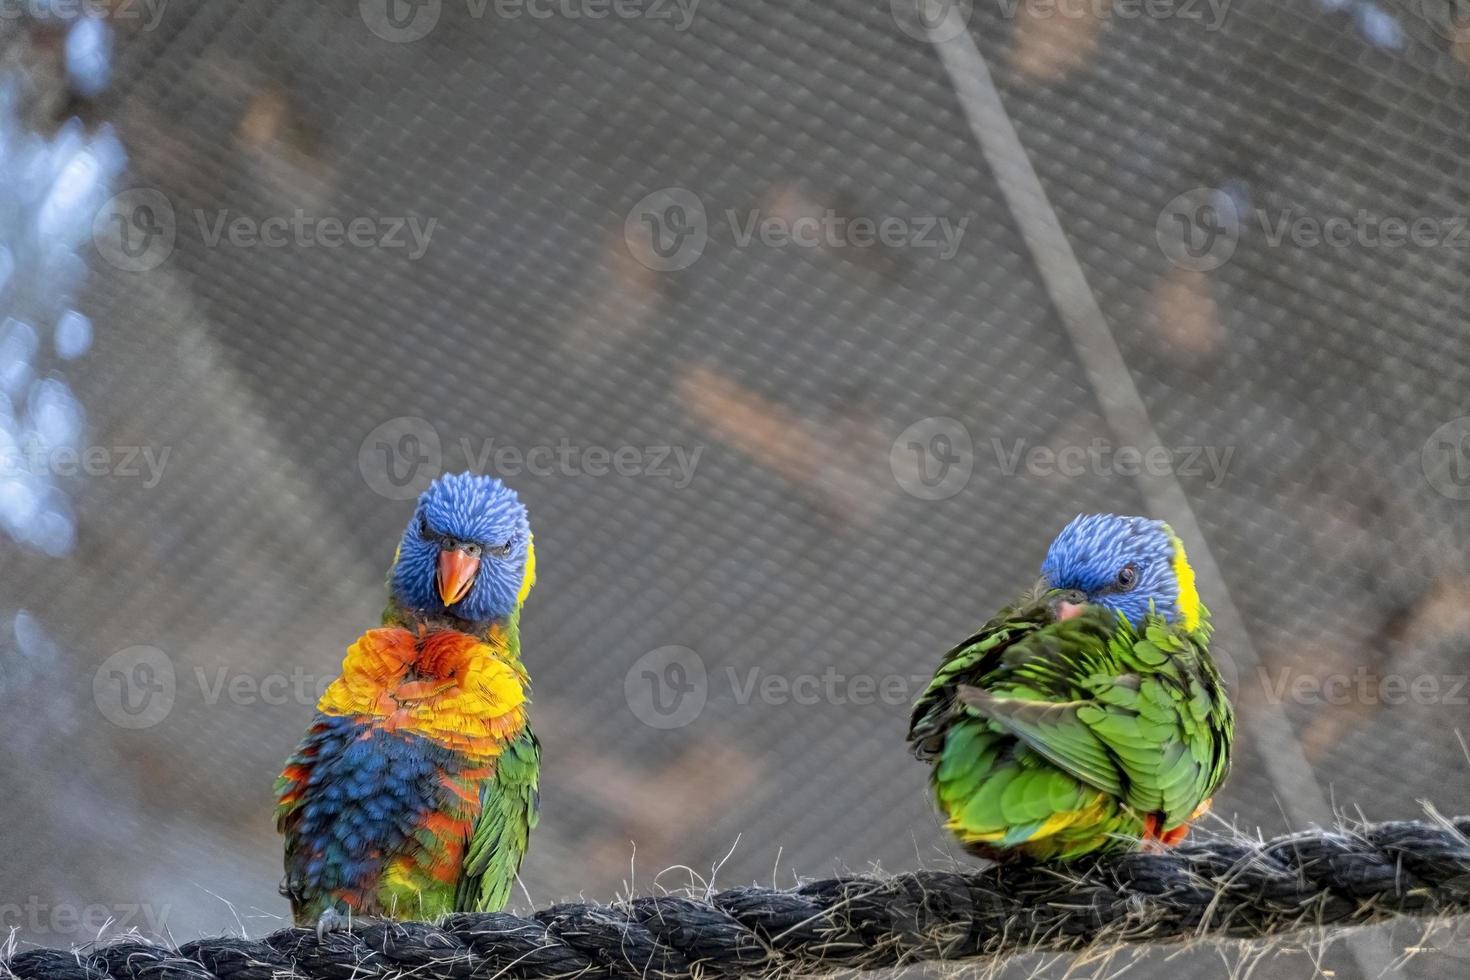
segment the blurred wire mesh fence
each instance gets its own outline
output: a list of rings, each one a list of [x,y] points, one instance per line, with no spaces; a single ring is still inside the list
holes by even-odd
[[[1470,626],[1470,347],[1466,327],[1470,32],[1451,7],[1348,0],[997,0],[971,3],[685,0],[38,3],[4,18],[4,326],[1,330],[5,642],[0,647],[0,728],[9,751],[0,922],[51,946],[129,927],[177,937],[282,924],[270,784],[346,646],[381,610],[383,575],[413,494],[437,472],[469,468],[502,474],[530,504],[542,569],[523,624],[545,754],[544,819],[523,872],[525,904],[685,884],[691,871],[723,883],[956,861],[902,740],[908,704],[943,650],[1031,580],[1049,536],[1077,511],[1177,510],[1220,575],[1204,596],[1217,613],[1247,736],[1217,815],[1249,833],[1299,824],[1305,800],[1378,819],[1470,810],[1465,643]],[[1378,955],[1333,947],[1320,966],[1348,978],[1410,946],[1431,948],[1397,968],[1412,976],[1452,975],[1470,945],[1400,932],[1376,938]],[[1144,977],[1224,969],[1203,951],[1134,967]],[[1312,976],[1300,954],[1260,964],[1256,976]]]

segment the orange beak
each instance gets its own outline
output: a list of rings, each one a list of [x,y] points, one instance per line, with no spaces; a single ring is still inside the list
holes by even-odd
[[[1087,610],[1087,596],[1078,589],[1056,589],[1045,592],[1045,603],[1054,621],[1064,621],[1081,616]],[[1045,580],[1037,583],[1040,589]]]
[[[438,564],[437,587],[442,600],[447,607],[458,602],[470,591],[481,563],[480,558],[472,557],[460,550],[447,550],[440,553]]]
[[[1056,604],[1056,617],[1059,621],[1063,621],[1078,617],[1086,610],[1086,603],[1074,603],[1065,601],[1061,601]]]

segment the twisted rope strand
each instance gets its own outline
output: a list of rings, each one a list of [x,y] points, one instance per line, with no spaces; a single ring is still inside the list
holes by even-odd
[[[1204,938],[1263,938],[1315,928],[1338,929],[1401,917],[1470,915],[1470,816],[1439,823],[1405,821],[1371,825],[1354,832],[1307,831],[1260,842],[1206,839],[1171,852],[1117,854],[1060,866],[1002,866],[968,872],[918,871],[889,877],[849,876],[818,881],[790,890],[738,886],[701,900],[677,896],[643,897],[613,906],[566,902],[523,917],[506,913],[454,914],[439,922],[373,922],[319,938],[312,929],[283,929],[260,940],[215,938],[192,941],[175,950],[131,939],[82,950],[34,949],[15,955],[0,973],[23,980],[399,980],[719,980],[782,978],[937,961],[992,958],[1037,951],[1077,951],[1126,943],[1172,943]]]

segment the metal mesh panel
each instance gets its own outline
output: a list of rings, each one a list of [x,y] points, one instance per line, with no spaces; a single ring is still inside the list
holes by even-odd
[[[686,866],[720,884],[957,860],[902,742],[909,701],[941,652],[1031,580],[1049,537],[1075,512],[1143,512],[1177,485],[1223,578],[1205,602],[1237,609],[1246,629],[1217,636],[1243,711],[1239,764],[1214,810],[1249,833],[1295,823],[1254,731],[1285,713],[1292,744],[1340,812],[1380,819],[1470,808],[1463,729],[1469,516],[1455,419],[1470,413],[1461,220],[1470,114],[1464,49],[1436,10],[1249,0],[1174,16],[1130,16],[1125,5],[957,4],[965,31],[926,38],[901,3],[702,2],[631,16],[510,15],[459,0],[421,4],[391,23],[363,4],[197,2],[113,19],[115,78],[92,112],[114,126],[131,159],[116,187],[157,190],[176,229],[173,247],[150,269],[89,247],[93,349],[68,369],[92,445],[110,450],[108,473],[69,478],[78,539],[63,559],[9,547],[2,594],[21,624],[1,657],[48,668],[9,671],[0,730],[20,749],[1,808],[7,890],[25,939],[56,945],[90,938],[55,912],[97,903],[147,931],[154,917],[176,937],[281,924],[270,784],[349,642],[376,619],[392,549],[409,508],[395,478],[470,467],[504,474],[530,505],[542,575],[522,624],[545,755],[542,822],[522,877],[534,902],[686,883]],[[401,226],[398,245],[232,244],[230,226],[301,214]],[[1313,244],[1280,222],[1353,216],[1440,220],[1437,245]],[[870,247],[742,241],[751,219],[900,222],[906,237]],[[1174,249],[1174,199],[1188,192],[1225,214],[1234,251],[1222,265]],[[697,259],[674,271],[642,232],[667,219],[668,188],[698,201],[709,226]],[[1170,456],[1169,472],[1133,477],[1117,406],[1136,396]],[[970,126],[985,86],[958,68],[973,52],[987,69],[1023,153],[1006,157],[1007,133]],[[1128,368],[1115,390],[1098,390],[1098,355],[1076,339],[1092,302]],[[1139,964],[1142,977],[1225,970],[1214,952]],[[1409,975],[1451,975],[1464,946],[1401,966]],[[1323,968],[1358,977],[1369,955],[1333,946]],[[1261,963],[1261,977],[1312,975],[1305,956]],[[1419,937],[1401,929],[1378,947],[1399,950]],[[151,479],[141,449],[167,460]],[[132,446],[140,476],[117,472]]]

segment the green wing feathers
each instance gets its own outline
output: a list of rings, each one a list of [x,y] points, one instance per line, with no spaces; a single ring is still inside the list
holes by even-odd
[[[1109,752],[1107,745],[1078,715],[1092,706],[1090,701],[1055,702],[1014,698],[999,698],[980,688],[961,684],[957,695],[964,706],[978,718],[986,719],[1077,780],[1113,796],[1122,797],[1125,792],[1123,777]]]
[[[1063,622],[1050,622],[1041,610],[1005,612],[948,655],[915,706],[909,737],[918,756],[933,762],[932,786],[950,828],[971,848],[984,855],[1060,859],[1127,843],[1131,838],[1186,826],[1225,777],[1234,717],[1205,648],[1209,627],[1190,633],[1151,617],[1140,635],[1125,620],[1102,608]]]
[[[538,823],[540,745],[528,728],[517,740],[509,744],[497,761],[495,776],[486,781],[481,794],[482,807],[465,854],[464,867],[455,898],[455,910],[460,911],[499,911],[508,904],[519,867],[528,847],[530,832]]]
[[[934,761],[942,749],[952,715],[955,693],[959,684],[969,679],[987,675],[1008,644],[1043,624],[1040,619],[1006,610],[975,634],[952,649],[944,657],[934,677],[916,702],[912,712],[909,740],[917,756],[923,761]]]

